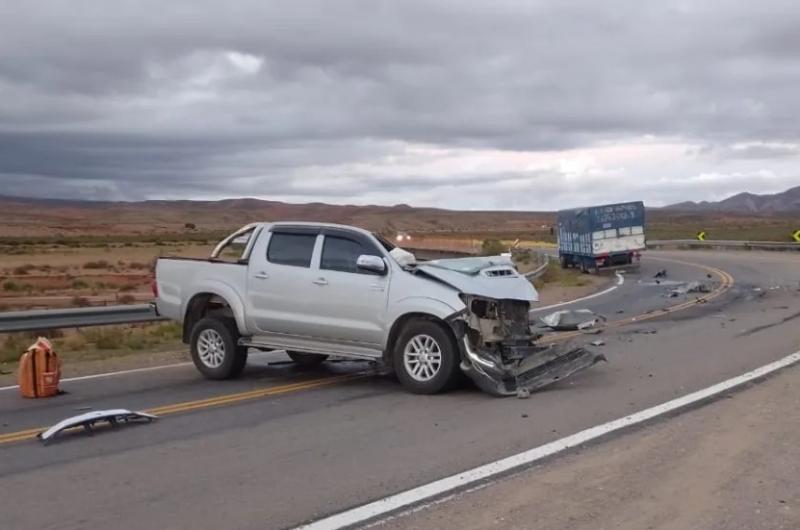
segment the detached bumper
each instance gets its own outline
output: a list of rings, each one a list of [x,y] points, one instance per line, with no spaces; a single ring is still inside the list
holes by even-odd
[[[601,361],[606,361],[605,356],[579,347],[567,350],[554,345],[546,347],[530,346],[514,348],[515,360],[504,363],[497,359],[495,355],[473,348],[465,335],[460,342],[462,357],[461,369],[467,375],[483,390],[493,395],[502,396],[522,396],[568,377],[592,366]]]

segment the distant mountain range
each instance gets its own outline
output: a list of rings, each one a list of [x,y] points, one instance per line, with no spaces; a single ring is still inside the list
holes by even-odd
[[[792,213],[796,212],[800,214],[800,185],[780,193],[762,195],[744,192],[732,196],[723,200],[716,202],[703,201],[699,202],[687,201],[667,206],[663,209],[687,211],[738,213],[773,214]]]

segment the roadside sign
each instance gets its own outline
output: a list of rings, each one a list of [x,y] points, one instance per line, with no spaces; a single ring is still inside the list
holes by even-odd
[[[796,242],[800,243],[800,230],[796,230],[792,235],[793,238]]]
[[[706,232],[705,231],[701,231],[697,233],[696,236],[699,241],[705,241],[706,236]]]

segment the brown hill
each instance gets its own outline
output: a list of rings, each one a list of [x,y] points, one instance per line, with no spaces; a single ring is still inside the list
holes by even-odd
[[[429,208],[416,208],[403,204],[392,206],[375,206],[333,205],[320,203],[294,204],[248,198],[213,201],[182,201],[105,202],[22,198],[0,196],[0,237],[84,236],[89,235],[143,235],[185,232],[187,223],[191,223],[197,232],[213,232],[229,230],[253,221],[287,220],[332,222],[360,226],[373,230],[387,232],[401,231],[418,232],[473,232],[514,231],[538,229],[553,222],[555,214],[544,212],[468,212]]]
[[[727,212],[766,214],[793,213],[800,213],[800,185],[780,193],[762,195],[744,192],[717,202],[710,202],[706,201],[696,202],[688,201],[675,204],[665,207],[665,209],[688,211]]]

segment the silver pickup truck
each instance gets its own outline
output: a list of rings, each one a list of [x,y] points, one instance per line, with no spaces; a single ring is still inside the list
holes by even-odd
[[[447,259],[417,263],[414,256],[373,233],[355,227],[314,223],[254,223],[239,229],[217,245],[209,259],[159,258],[156,268],[156,306],[159,314],[183,323],[183,336],[197,369],[208,378],[221,379],[239,376],[245,365],[249,348],[285,351],[298,364],[308,366],[324,362],[329,355],[381,362],[413,393],[439,393],[455,385],[463,372],[481,388],[496,395],[513,395],[539,388],[590,366],[602,358],[580,348],[564,352],[554,347],[538,347],[529,320],[530,304],[539,300],[536,290],[505,257]]]

